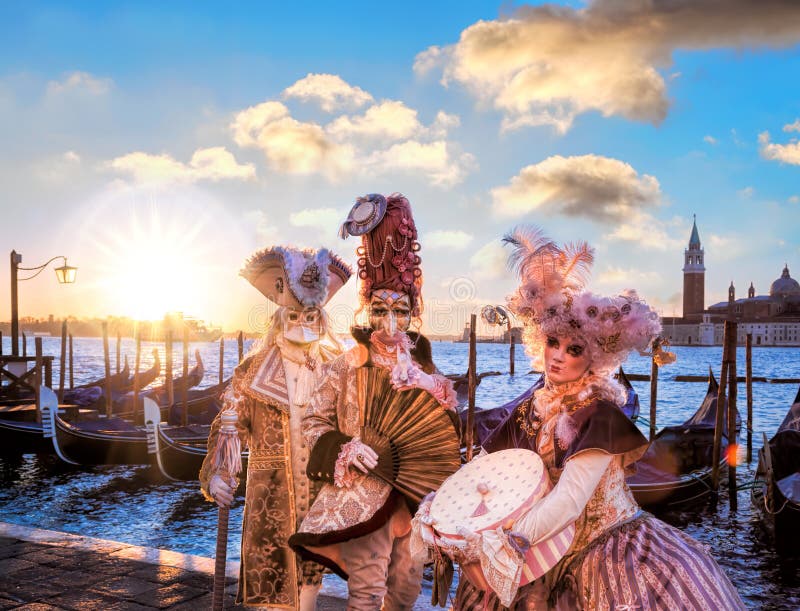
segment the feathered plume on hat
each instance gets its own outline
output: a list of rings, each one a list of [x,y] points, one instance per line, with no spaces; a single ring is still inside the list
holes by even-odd
[[[619,295],[606,297],[593,294],[585,290],[594,259],[594,250],[585,242],[571,243],[560,246],[544,235],[542,229],[532,226],[520,226],[505,236],[502,241],[513,248],[508,261],[510,269],[519,275],[520,284],[515,293],[508,297],[508,308],[523,321],[525,327],[524,336],[527,352],[534,358],[535,365],[540,365],[547,336],[572,337],[583,341],[592,363],[591,368],[595,373],[609,374],[625,361],[631,350],[645,351],[662,330],[658,314],[630,289]]]
[[[351,268],[336,255],[326,249],[299,249],[288,246],[275,246],[254,253],[246,262],[240,274],[267,298],[279,306],[300,307],[323,307],[347,281],[352,273]]]

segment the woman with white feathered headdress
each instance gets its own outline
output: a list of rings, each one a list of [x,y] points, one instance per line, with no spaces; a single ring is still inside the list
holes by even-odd
[[[647,351],[662,329],[658,315],[633,290],[614,296],[600,296],[584,290],[594,256],[587,243],[558,245],[535,227],[519,227],[503,239],[513,248],[508,265],[519,275],[520,285],[507,301],[510,309],[523,322],[525,350],[545,372],[545,385],[526,397],[482,444],[485,453],[519,447],[539,453],[555,485],[551,492],[498,534],[505,541],[498,553],[505,558],[481,558],[482,534],[464,534],[477,557],[495,566],[494,581],[503,585],[503,573],[514,591],[525,549],[547,539],[574,522],[575,537],[564,558],[543,577],[519,589],[509,605],[514,609],[556,608],[561,609],[740,609],[744,607],[734,587],[704,547],[677,529],[640,510],[625,482],[626,473],[647,449],[648,441],[618,407],[625,403],[625,391],[612,375],[632,350]],[[503,609],[496,594],[481,591],[471,584],[464,570],[456,598],[454,609]],[[422,539],[431,542],[428,512],[431,503],[423,503],[414,524]],[[666,362],[674,356],[661,352],[656,357]]]

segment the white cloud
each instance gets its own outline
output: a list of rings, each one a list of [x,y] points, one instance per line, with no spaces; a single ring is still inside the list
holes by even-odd
[[[423,125],[418,118],[418,111],[397,100],[385,100],[371,106],[360,115],[340,115],[325,126],[295,119],[283,103],[270,100],[245,109],[235,114],[230,126],[235,142],[243,147],[259,148],[264,154],[269,168],[276,172],[307,175],[320,174],[333,181],[348,177],[363,177],[368,173],[413,172],[438,187],[447,188],[462,181],[466,175],[477,167],[474,157],[446,139],[448,131],[461,125],[459,116],[439,110],[431,125]],[[299,95],[292,85],[292,95]]]
[[[121,173],[130,175],[139,182],[194,182],[202,180],[220,181],[226,179],[236,179],[247,180],[255,177],[255,167],[251,164],[239,165],[233,155],[222,146],[196,150],[189,163],[185,164],[167,154],[155,155],[142,152],[134,152],[114,159],[107,163],[107,166]]]
[[[660,273],[653,271],[645,271],[631,267],[611,266],[609,265],[595,277],[598,288],[601,286],[610,291],[621,291],[628,288],[635,288],[641,293],[643,288],[660,287],[663,283],[663,279]]]
[[[703,139],[705,142],[713,146],[717,144],[718,143],[717,139],[710,135],[706,135]]]
[[[430,126],[429,131],[435,138],[444,138],[451,129],[459,127],[461,122],[459,116],[454,114],[449,113],[440,110],[437,114],[434,123]]]
[[[304,209],[298,212],[290,214],[289,219],[290,224],[297,227],[309,227],[318,229],[331,235],[335,234],[337,229],[346,216],[340,211],[333,208],[316,208],[314,209]]]
[[[796,119],[793,123],[784,125],[783,127],[783,131],[786,132],[800,132],[800,119]]]
[[[493,208],[498,215],[508,217],[519,217],[536,210],[563,214],[567,216],[585,217],[604,222],[620,221],[629,218],[633,212],[639,209],[659,206],[661,199],[660,187],[657,179],[648,175],[640,175],[628,164],[618,160],[595,155],[585,155],[572,157],[552,156],[537,164],[525,167],[505,186],[497,187],[491,190]]]
[[[324,111],[331,112],[341,108],[357,108],[373,100],[372,95],[358,87],[351,86],[338,75],[328,74],[314,74],[310,73],[305,77],[297,81],[291,86],[285,89],[283,93],[283,98],[295,98],[305,101],[317,102]]]
[[[504,250],[500,239],[487,243],[470,257],[469,264],[470,269],[476,278],[483,278],[487,279],[501,277],[508,274],[507,264],[508,252]]]
[[[446,60],[449,54],[449,50],[438,46],[432,46],[416,55],[413,67],[414,72],[419,75],[425,75],[439,66]]]
[[[796,204],[800,203],[800,196],[796,195],[794,195],[789,197],[787,201],[792,204]]]
[[[789,143],[784,145],[772,143],[770,141],[770,135],[767,130],[759,134],[760,154],[764,159],[773,160],[793,165],[800,165],[800,142],[793,140]]]
[[[231,126],[235,141],[241,146],[259,148],[264,154],[270,167],[277,171],[292,174],[310,174],[319,172],[334,180],[352,168],[354,152],[351,146],[339,144],[330,139],[319,124],[298,121],[290,116],[287,108],[282,103],[269,101],[237,113]]]
[[[755,189],[751,186],[749,186],[737,191],[739,196],[746,199],[750,199],[755,193]]]
[[[86,72],[79,71],[75,71],[65,75],[60,81],[50,81],[47,86],[47,93],[51,95],[55,95],[71,91],[79,91],[86,92],[93,95],[101,95],[107,93],[114,82],[108,78],[98,78]]]
[[[58,155],[47,157],[34,164],[33,169],[39,179],[54,182],[74,180],[76,173],[81,167],[81,158],[79,154],[74,151],[70,150]]]
[[[372,106],[362,115],[353,117],[341,116],[328,125],[326,129],[331,134],[339,138],[344,138],[352,136],[359,136],[399,140],[409,138],[417,134],[423,129],[417,117],[417,111],[410,108],[400,101],[384,101],[379,104]]]
[[[426,234],[422,241],[426,248],[430,250],[442,249],[445,250],[464,250],[472,241],[474,237],[470,234],[461,230],[438,230]]]
[[[376,152],[367,159],[366,163],[369,167],[381,172],[399,171],[410,172],[426,176],[434,186],[449,187],[461,182],[469,172],[476,167],[476,160],[470,153],[452,153],[446,141],[437,141],[426,143],[412,140],[392,145],[388,150]]]
[[[682,222],[665,222],[647,213],[635,212],[614,227],[613,231],[602,237],[609,242],[617,242],[621,241],[635,243],[644,250],[667,251],[679,251],[686,246],[688,233],[688,226]]]
[[[262,210],[249,210],[244,215],[245,222],[248,227],[254,228],[256,235],[257,242],[262,245],[270,245],[275,243],[279,240],[281,233],[277,225],[273,223],[273,219]]]
[[[527,125],[552,125],[561,132],[568,129],[577,115],[590,111],[658,124],[666,117],[670,104],[663,74],[672,64],[674,52],[723,48],[788,47],[800,40],[800,25],[796,18],[796,4],[788,0],[754,3],[750,0],[726,0],[724,10],[718,2],[621,2],[617,0],[597,0],[577,8],[549,4],[519,7],[510,18],[477,22],[462,31],[457,43],[446,47],[430,47],[416,56],[414,70],[420,76],[439,66],[443,67],[442,84],[459,83],[480,101],[493,105],[504,114],[503,129],[514,129]]]
[[[709,245],[709,251],[714,252],[714,259],[718,261],[725,261],[735,259],[745,253],[747,249],[743,246],[748,242],[738,236],[732,235],[727,236],[711,233],[709,233],[705,239]]]
[[[249,108],[237,113],[231,125],[235,141],[240,147],[257,146],[261,130],[266,126],[289,116],[289,109],[280,102],[268,101]]]

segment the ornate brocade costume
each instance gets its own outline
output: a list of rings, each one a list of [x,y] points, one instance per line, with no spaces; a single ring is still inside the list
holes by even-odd
[[[532,407],[538,392],[532,400],[524,400],[484,442],[484,449],[489,452],[515,447],[528,449],[538,453],[548,469],[552,482],[557,483],[568,460],[586,451],[598,450],[611,455],[612,459],[575,523],[576,533],[570,549],[561,561],[542,578],[519,590],[511,609],[742,609],[741,602],[733,586],[703,546],[679,530],[640,510],[625,482],[626,473],[647,448],[648,441],[612,402],[596,398],[571,413],[577,433],[570,443],[560,443],[555,422],[560,412],[551,413],[537,422]],[[453,609],[504,609],[495,595],[478,591],[466,580],[461,580]]]
[[[282,357],[280,349],[274,345],[246,359],[236,368],[232,382],[224,393],[224,410],[234,409],[238,416],[237,426],[243,448],[249,449],[245,506],[242,534],[241,567],[238,600],[249,606],[296,609],[299,584],[320,584],[323,568],[316,563],[299,561],[287,544],[288,537],[294,533],[311,504],[320,486],[306,478],[305,469],[308,459],[308,450],[300,432],[300,421],[307,406],[296,406],[293,399],[297,396],[292,372],[296,375],[300,366]],[[213,475],[211,461],[221,423],[218,416],[213,423],[208,442],[209,451],[200,474],[201,487],[207,499],[212,500],[207,489]],[[320,346],[313,378],[320,379],[329,363],[336,355],[326,347]]]
[[[369,474],[359,474],[351,487],[339,487],[333,484],[334,466],[342,445],[359,434],[359,405],[355,381],[356,370],[360,365],[358,347],[340,356],[330,365],[327,376],[316,390],[302,424],[306,442],[312,447],[308,471],[310,477],[325,482],[299,531],[289,542],[301,556],[318,560],[342,576],[347,577],[347,559],[342,556],[338,544],[373,532],[391,520],[395,534],[400,537],[410,531],[410,518],[405,499],[387,483]],[[411,354],[414,363],[424,371],[439,379],[446,389],[443,397],[437,397],[441,403],[451,406],[455,403],[455,395],[450,381],[436,371],[430,357],[430,345],[427,339],[415,333],[409,333],[416,345]],[[374,365],[389,369],[397,362],[393,356],[383,356],[372,349],[371,356]],[[355,330],[354,335],[362,345],[369,346],[369,332]]]

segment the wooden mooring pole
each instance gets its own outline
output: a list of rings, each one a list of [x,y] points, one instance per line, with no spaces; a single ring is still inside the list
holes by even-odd
[[[509,330],[510,339],[509,358],[509,371],[510,375],[515,375],[515,339],[513,333]]]
[[[59,380],[58,399],[59,403],[63,403],[64,397],[66,366],[67,340],[67,322],[65,318],[62,322],[61,345],[59,371]]]
[[[121,369],[121,333],[118,328],[116,342],[116,373],[119,373]]]
[[[752,460],[752,444],[753,422],[753,390],[752,386],[753,382],[752,375],[752,333],[746,334],[746,391],[747,413],[746,429],[747,431],[747,448],[746,459],[749,464]]]
[[[220,337],[219,344],[219,372],[218,376],[220,385],[223,381],[224,367],[224,336]]]
[[[738,326],[737,322],[731,322],[731,332],[732,344],[729,351],[729,364],[728,373],[729,377],[728,388],[727,421],[727,427],[728,449],[727,453],[728,473],[729,505],[731,510],[736,510],[738,505],[737,480],[736,471],[738,448],[736,425],[738,385],[737,380],[737,357],[736,350],[738,341]]]
[[[0,356],[4,355],[3,354],[3,334],[1,330],[0,332]]]
[[[108,324],[105,320],[102,324],[103,344],[104,356],[105,378],[105,398],[106,416],[110,418],[112,414],[112,393],[110,375],[111,377],[111,369],[109,347]]]
[[[23,357],[27,357],[27,338],[26,334],[22,331],[22,353]]]
[[[40,391],[43,382],[42,377],[43,362],[42,339],[41,337],[35,337],[35,371],[34,375],[35,381],[35,393],[36,419],[37,423],[42,423],[41,406],[41,395]]]
[[[73,358],[74,354],[73,349],[73,336],[70,332],[69,336],[69,388],[72,389],[74,388],[74,373]]]
[[[244,354],[243,333],[242,331],[239,331],[237,336],[238,354],[238,362],[242,362]]]
[[[728,374],[730,354],[730,321],[725,321],[724,325],[723,346],[723,350],[717,400],[717,406],[712,455],[712,483],[711,481],[712,490],[716,493],[719,488],[719,471],[721,452],[721,438],[724,421],[727,392]]]
[[[188,327],[184,323],[183,330],[183,381],[181,390],[182,394],[181,398],[182,402],[182,425],[187,427],[188,421],[188,394],[189,382],[188,378],[189,366],[189,344]]]
[[[170,409],[174,403],[173,366],[173,339],[172,328],[166,329],[165,350],[165,383],[167,395],[167,403]]]
[[[475,396],[477,384],[476,333],[477,318],[475,314],[471,314],[470,319],[469,353],[468,368],[468,403],[467,426],[465,439],[466,445],[466,458],[467,462],[471,461],[473,456],[474,434],[475,402]]]
[[[138,323],[136,323],[134,334],[135,334],[136,348],[135,356],[134,375],[133,400],[133,420],[135,424],[138,418],[139,406],[140,376],[141,352],[141,335]],[[144,416],[142,421],[144,422]]]
[[[657,410],[658,371],[658,365],[655,358],[655,355],[659,348],[661,343],[661,339],[659,336],[653,343],[652,349],[650,383],[650,407],[649,418],[650,422],[649,431],[649,440],[652,441],[656,434]]]

